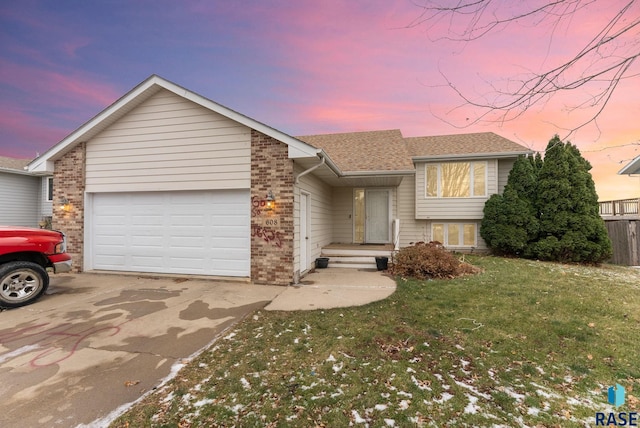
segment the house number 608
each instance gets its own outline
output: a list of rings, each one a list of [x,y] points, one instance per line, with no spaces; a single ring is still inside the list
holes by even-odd
[[[278,225],[278,219],[267,219],[264,221],[264,225],[266,226],[273,227],[277,227]]]

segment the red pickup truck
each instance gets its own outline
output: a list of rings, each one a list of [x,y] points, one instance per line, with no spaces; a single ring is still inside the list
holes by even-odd
[[[70,271],[72,263],[70,255],[66,253],[66,238],[63,232],[42,229],[5,226],[0,226],[0,308],[13,308],[30,304],[43,295],[49,284],[48,267],[57,273]]]

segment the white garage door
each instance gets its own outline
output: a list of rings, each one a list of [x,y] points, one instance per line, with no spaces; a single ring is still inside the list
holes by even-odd
[[[89,268],[102,270],[232,276],[248,277],[250,273],[250,198],[248,190],[218,190],[212,191],[101,193],[93,194],[91,205],[91,247]]]

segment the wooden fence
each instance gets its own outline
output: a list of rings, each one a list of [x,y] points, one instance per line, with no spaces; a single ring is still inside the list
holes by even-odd
[[[613,248],[613,255],[611,263],[630,266],[640,266],[640,220],[609,220],[605,222]]]

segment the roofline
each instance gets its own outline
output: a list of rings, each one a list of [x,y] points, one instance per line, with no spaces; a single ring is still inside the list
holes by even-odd
[[[528,151],[508,152],[480,153],[455,154],[441,155],[434,155],[414,156],[411,158],[414,162],[419,161],[427,161],[451,159],[484,159],[507,158],[517,157],[521,155],[528,155],[536,152],[529,150]]]
[[[16,169],[12,168],[0,167],[0,172],[11,173],[15,174],[22,175],[34,176],[35,175],[26,170]]]
[[[154,86],[162,88],[248,127],[284,143],[289,146],[289,157],[293,158],[306,157],[315,157],[318,153],[318,149],[291,136],[213,101],[154,74],[139,84],[119,99],[92,118],[51,148],[41,156],[33,160],[28,166],[29,172],[53,172],[53,163],[57,155],[80,142],[87,133],[137,98],[143,95],[146,91]]]
[[[322,149],[318,149],[318,153],[317,156],[325,159],[325,163],[334,173],[338,177],[340,177],[344,174],[326,152]]]
[[[640,174],[640,173],[630,172],[633,168],[633,170],[637,169],[640,170],[640,155],[639,155],[631,161],[625,166],[616,174],[621,175],[629,175],[629,176],[633,175]]]
[[[343,176],[351,178],[361,176],[365,177],[376,176],[406,176],[415,174],[415,169],[410,170],[384,170],[362,171],[348,171],[343,173]]]

